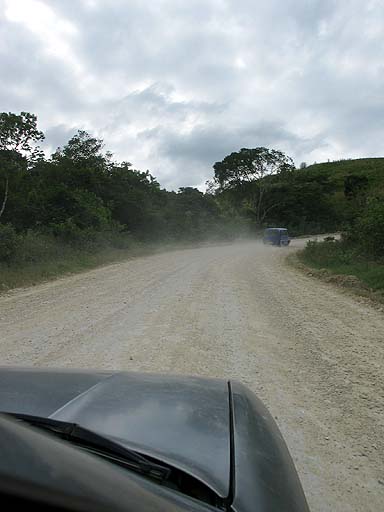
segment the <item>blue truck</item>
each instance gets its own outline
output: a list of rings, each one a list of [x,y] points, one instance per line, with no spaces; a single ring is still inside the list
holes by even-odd
[[[263,242],[264,244],[280,246],[288,246],[290,242],[288,231],[286,228],[265,228],[263,235]]]

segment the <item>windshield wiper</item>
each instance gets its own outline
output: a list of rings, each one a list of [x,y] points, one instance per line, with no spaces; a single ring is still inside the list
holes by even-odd
[[[44,430],[85,450],[117,464],[154,479],[162,482],[168,479],[171,473],[171,469],[165,466],[151,461],[144,456],[92,431],[85,428],[77,424],[58,420],[25,414],[13,413],[4,413],[9,416],[38,428]]]

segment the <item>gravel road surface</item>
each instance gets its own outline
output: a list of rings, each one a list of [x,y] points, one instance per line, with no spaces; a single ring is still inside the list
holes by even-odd
[[[263,399],[279,424],[296,463],[312,512],[384,511],[384,314],[364,301],[332,286],[309,277],[288,266],[285,256],[305,243],[295,239],[288,249],[265,247],[255,242],[174,251],[115,264],[27,289],[13,291],[0,297],[0,365],[106,368],[202,375],[240,379]]]

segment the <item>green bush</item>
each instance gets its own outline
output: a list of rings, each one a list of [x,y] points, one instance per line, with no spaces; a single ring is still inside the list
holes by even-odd
[[[94,228],[92,229],[100,230],[107,227],[111,221],[111,213],[109,209],[104,206],[102,199],[95,194],[86,190],[79,189],[72,192],[72,201],[73,199],[71,220],[81,229]]]
[[[17,251],[18,247],[18,237],[14,228],[10,224],[0,225],[0,261],[9,264]]]
[[[360,250],[368,257],[372,258],[372,260],[384,261],[384,199],[374,199],[369,201],[362,214],[356,223],[351,233],[351,242],[355,237]]]
[[[31,230],[19,236],[19,241],[17,250],[14,255],[13,264],[18,266],[22,266],[26,264],[43,263],[56,260],[64,255],[66,251],[65,245],[59,241],[52,235],[36,232]]]
[[[38,264],[49,263],[77,255],[80,259],[82,253],[93,255],[105,250],[125,250],[137,247],[138,244],[129,233],[122,232],[118,225],[102,231],[91,229],[81,229],[69,221],[56,225],[50,230],[46,230],[42,232],[31,230],[18,235],[11,225],[0,225],[0,263],[17,268]]]
[[[77,233],[81,236],[76,240],[66,241],[61,237],[54,235],[52,231],[46,231],[40,232],[32,230],[19,234],[10,226],[0,225],[0,249],[2,256],[0,260],[0,292],[15,287],[35,284],[43,280],[50,279],[68,272],[75,272],[136,255],[146,253],[151,248],[138,242],[128,233],[120,230],[119,226],[103,231],[81,230]]]
[[[356,255],[352,248],[344,241],[334,240],[327,240],[322,242],[316,241],[308,241],[305,248],[302,253],[305,260],[310,262],[316,266],[325,267],[332,265],[348,264],[353,260]]]
[[[311,267],[318,269],[325,269],[330,273],[340,275],[355,276],[370,289],[374,291],[378,300],[384,300],[384,265],[378,262],[372,261],[371,257],[366,257],[359,246],[349,236],[340,240],[326,240],[322,242],[312,241],[308,242],[304,250],[299,253],[299,259]]]
[[[118,225],[111,224],[103,229],[98,229],[90,227],[86,228],[80,228],[71,218],[61,223],[52,224],[47,232],[52,234],[58,243],[62,243],[81,250],[91,252],[109,247],[126,248],[128,244],[125,238],[130,238],[129,235],[123,235]]]

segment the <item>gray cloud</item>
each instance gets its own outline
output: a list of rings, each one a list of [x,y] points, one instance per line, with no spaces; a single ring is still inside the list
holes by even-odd
[[[68,126],[61,124],[49,127],[45,132],[45,139],[42,145],[43,149],[47,150],[49,153],[53,153],[56,149],[62,146],[63,142],[65,142],[72,138],[77,132],[77,127],[69,128]]]
[[[190,183],[192,175],[195,185],[203,186],[206,179],[212,177],[207,175],[207,161],[212,166],[214,162],[221,160],[224,156],[243,147],[265,146],[283,150],[288,154],[292,154],[294,148],[303,152],[310,152],[319,147],[327,145],[318,138],[310,139],[304,139],[295,135],[276,123],[267,121],[260,121],[259,125],[252,124],[236,127],[220,125],[203,125],[194,127],[192,131],[186,134],[182,134],[175,129],[165,129],[160,127],[140,132],[138,139],[158,148],[154,159],[167,162],[168,169],[173,171],[166,180],[166,184],[172,186],[173,172],[177,171],[182,183]]]
[[[200,186],[211,177],[213,163],[238,148],[265,145],[286,151],[296,162],[379,155],[384,133],[384,4],[379,0],[340,2],[336,0],[287,1],[223,0],[193,0],[186,2],[167,0],[145,3],[140,0],[80,0],[0,0],[0,61],[2,72],[0,87],[0,110],[13,111],[28,110],[36,113],[47,138],[46,147],[50,149],[63,144],[78,129],[85,129],[102,138],[119,159],[131,161],[137,168],[150,169],[164,187],[175,188],[188,185]]]

